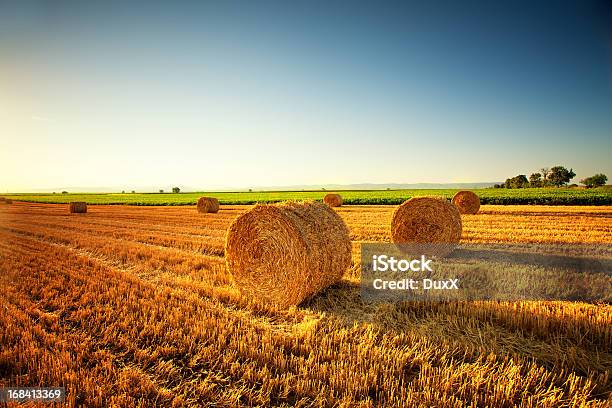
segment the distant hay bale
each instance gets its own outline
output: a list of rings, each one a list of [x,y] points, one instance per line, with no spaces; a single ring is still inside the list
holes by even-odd
[[[4,203],[7,204],[12,204],[13,202],[13,200],[11,199],[4,199]]]
[[[341,195],[333,193],[326,194],[323,200],[324,203],[331,207],[338,207],[342,206],[343,202]]]
[[[475,214],[479,211],[480,205],[480,200],[478,196],[474,192],[470,191],[460,191],[453,196],[452,202],[458,209],[461,214]]]
[[[393,214],[391,225],[391,234],[394,242],[404,253],[410,248],[422,246],[432,255],[444,256],[451,252],[455,246],[461,240],[462,226],[460,214],[456,207],[443,197],[413,197],[397,207]]]
[[[0,197],[0,203],[2,203],[6,202],[7,199],[4,197]]]
[[[86,213],[87,211],[87,203],[85,202],[71,202],[70,205],[70,213]]]
[[[199,197],[197,204],[197,208],[198,212],[205,213],[217,213],[219,209],[219,202],[217,198],[211,197]]]
[[[284,307],[298,304],[339,280],[351,264],[351,245],[348,228],[338,214],[327,205],[319,202],[289,202],[273,205],[258,205],[234,220],[227,232],[225,247],[226,263],[235,284],[244,295],[262,302]]]

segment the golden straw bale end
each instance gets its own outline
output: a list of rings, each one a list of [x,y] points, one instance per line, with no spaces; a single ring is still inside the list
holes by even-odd
[[[456,207],[443,197],[413,197],[397,207],[393,214],[391,225],[391,233],[393,241],[401,251],[403,243],[404,249],[415,245],[430,244],[431,255],[444,256],[451,252],[454,247],[460,240],[462,232],[462,224],[460,214]]]
[[[480,200],[477,194],[471,191],[460,191],[453,196],[452,202],[458,209],[461,214],[475,214],[479,211],[480,207]]]
[[[324,197],[323,202],[326,204],[331,207],[338,207],[342,206],[343,202],[341,195],[334,193],[329,193]]]
[[[226,263],[234,283],[244,295],[260,302],[285,307],[298,304],[339,280],[351,264],[351,245],[348,228],[338,214],[325,204],[318,202],[288,202],[274,205],[257,205],[233,221],[227,232],[225,247]]]

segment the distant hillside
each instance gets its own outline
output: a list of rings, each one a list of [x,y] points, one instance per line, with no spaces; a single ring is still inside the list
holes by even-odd
[[[385,184],[371,183],[349,184],[306,185],[276,186],[256,186],[251,189],[261,191],[290,191],[313,190],[320,190],[323,188],[327,190],[384,190],[389,189],[394,190],[417,189],[474,189],[491,187],[500,182],[476,182],[474,183],[414,183],[410,184],[392,183]]]

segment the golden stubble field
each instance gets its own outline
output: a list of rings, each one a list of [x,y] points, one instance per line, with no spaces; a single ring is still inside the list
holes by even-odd
[[[612,305],[562,302],[491,302],[363,304],[359,294],[359,242],[387,241],[392,206],[357,206],[336,208],[349,227],[354,245],[354,265],[341,282],[297,308],[282,310],[251,302],[232,286],[223,261],[224,234],[231,221],[249,206],[223,206],[218,214],[199,214],[194,207],[89,206],[88,214],[69,214],[66,205],[16,203],[0,208],[0,386],[66,386],[69,406],[364,406],[609,406],[612,402]],[[479,215],[463,216],[463,243],[536,243],[569,248],[579,244],[596,244],[597,256],[612,257],[612,207],[483,206]]]

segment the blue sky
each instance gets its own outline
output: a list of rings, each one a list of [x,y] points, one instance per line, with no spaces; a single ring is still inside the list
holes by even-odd
[[[578,179],[602,171],[612,178],[612,23],[610,7],[603,1],[510,2],[496,5],[485,2],[141,2],[5,2],[0,0],[0,190],[22,191],[65,186],[111,186],[129,190],[143,186],[184,185],[210,189],[301,184],[455,182],[495,181],[559,164],[574,168]]]

